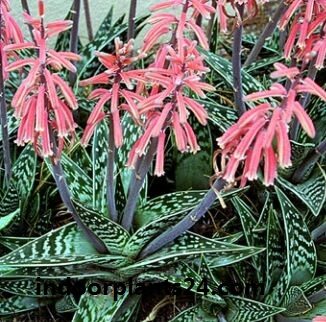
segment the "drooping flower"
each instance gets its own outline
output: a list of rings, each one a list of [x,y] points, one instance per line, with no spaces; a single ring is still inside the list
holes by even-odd
[[[23,146],[25,143],[32,142],[41,156],[46,157],[50,156],[59,157],[64,144],[64,138],[74,135],[76,125],[73,119],[72,110],[77,108],[77,101],[69,85],[56,73],[52,73],[52,69],[60,71],[64,68],[72,71],[76,70],[75,66],[70,62],[80,60],[79,56],[70,52],[57,52],[47,47],[47,42],[50,37],[71,28],[72,21],[56,21],[45,24],[44,19],[44,4],[42,0],[39,0],[39,18],[34,18],[25,13],[25,19],[33,28],[34,43],[21,42],[17,44],[9,45],[5,46],[4,50],[11,53],[25,49],[37,49],[37,56],[34,58],[26,58],[17,60],[8,65],[5,69],[9,72],[28,67],[29,71],[28,76],[24,79],[14,95],[11,105],[15,109],[14,114],[20,121],[16,143]],[[54,141],[55,133],[57,137],[57,142]]]
[[[226,165],[221,171],[223,178],[229,182],[234,182],[236,179],[236,174],[240,167],[244,168],[242,169],[241,187],[245,185],[247,180],[256,180],[260,163],[264,163],[264,168],[263,172],[265,185],[272,185],[277,175],[277,167],[285,168],[291,165],[291,147],[288,135],[289,124],[294,116],[296,117],[304,130],[311,137],[315,137],[315,128],[309,116],[301,105],[297,98],[299,93],[309,93],[317,96],[326,101],[326,92],[310,78],[301,79],[298,70],[294,68],[288,68],[281,63],[275,64],[276,72],[271,73],[273,77],[284,77],[285,75],[292,81],[289,90],[279,84],[272,84],[271,89],[260,92],[247,95],[245,100],[250,101],[264,100],[267,98],[273,98],[273,102],[271,103],[265,101],[254,108],[244,113],[235,124],[228,129],[217,141],[221,149],[221,164]],[[277,99],[280,101],[275,105]]]
[[[132,56],[133,48],[133,40],[129,40],[128,44],[123,44],[117,37],[115,40],[115,55],[98,52],[95,53],[103,65],[107,68],[104,72],[100,74],[80,82],[81,86],[101,84],[109,85],[110,88],[101,88],[93,90],[88,98],[93,99],[99,99],[90,115],[82,140],[82,144],[86,145],[93,133],[96,126],[105,116],[104,105],[110,102],[110,109],[108,113],[112,120],[114,136],[115,146],[120,147],[123,141],[121,124],[120,119],[120,114],[122,110],[127,110],[136,122],[139,122],[139,114],[137,104],[144,98],[130,90],[123,88],[123,84],[129,89],[133,88],[133,80],[139,77],[140,73],[132,70],[128,70],[129,66],[141,57],[140,55],[136,56]],[[125,103],[120,102],[121,97],[125,99]]]
[[[252,18],[256,16],[258,12],[258,7],[259,3],[264,4],[270,0],[217,0],[217,14],[220,30],[221,32],[226,33],[228,29],[228,19],[232,18],[237,23],[241,23],[245,19]],[[243,18],[239,11],[239,6],[244,6],[245,18]],[[230,9],[232,9],[234,13],[232,17],[230,14]]]
[[[139,75],[137,78],[140,83],[144,83],[142,88],[146,89],[145,98],[138,103],[139,113],[144,120],[144,133],[136,142],[129,155],[128,166],[134,167],[138,158],[145,154],[148,146],[153,139],[157,139],[157,146],[155,174],[159,176],[164,174],[164,149],[166,137],[166,132],[169,128],[175,140],[175,144],[179,151],[196,153],[200,148],[195,134],[189,122],[189,116],[191,112],[203,126],[207,124],[207,113],[204,107],[188,95],[190,91],[200,97],[206,97],[205,92],[215,90],[212,86],[202,81],[202,76],[209,70],[204,65],[202,57],[196,48],[197,42],[189,39],[189,32],[195,36],[202,47],[208,48],[208,41],[204,32],[196,22],[196,18],[200,15],[206,19],[215,10],[209,5],[207,0],[188,0],[184,1],[174,0],[156,4],[150,8],[154,11],[175,6],[180,7],[181,13],[177,14],[164,13],[154,14],[150,19],[152,27],[145,36],[141,52],[147,53],[158,41],[161,36],[171,33],[172,42],[160,45],[154,61],[147,69],[138,71]]]
[[[289,59],[294,57],[307,63],[316,57],[315,65],[317,69],[323,68],[326,54],[326,38],[325,34],[326,30],[325,22],[326,16],[326,2],[322,0],[294,0],[289,3],[288,8],[282,17],[279,23],[279,29],[284,30],[286,26],[289,26],[289,33],[284,48],[284,58]]]
[[[15,54],[9,55],[4,50],[4,46],[11,44],[20,44],[24,41],[23,38],[23,34],[18,24],[10,13],[9,1],[5,0],[1,0],[0,3],[0,14],[1,18],[0,25],[0,56],[2,61],[3,73],[3,78],[6,80],[8,76],[8,72],[5,69],[8,64],[9,56],[15,56]]]

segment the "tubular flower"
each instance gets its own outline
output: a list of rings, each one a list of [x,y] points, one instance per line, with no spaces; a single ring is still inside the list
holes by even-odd
[[[3,71],[3,78],[6,80],[8,76],[8,72],[5,69],[8,64],[9,56],[4,50],[4,46],[12,44],[19,44],[23,43],[23,35],[21,30],[15,19],[11,16],[9,2],[6,0],[2,0],[0,3],[0,14],[1,18],[0,25],[0,56],[2,61]],[[15,57],[14,52],[11,56]]]
[[[233,9],[234,13],[233,18],[236,18],[236,23],[241,23],[243,18],[242,19],[239,10],[239,6],[244,6],[247,18],[252,18],[256,16],[258,12],[258,5],[268,2],[270,0],[217,0],[217,14],[220,28],[221,32],[225,33],[227,32],[228,24],[227,20],[230,18],[230,14],[228,12],[229,8],[227,7],[229,6]]]
[[[284,48],[284,55],[287,60],[294,56],[295,58],[307,62],[316,57],[315,66],[318,69],[323,68],[326,54],[326,38],[325,34],[326,30],[325,24],[326,14],[326,2],[323,0],[294,0],[288,3],[288,9],[282,17],[279,24],[279,29],[284,30],[287,25],[289,25],[289,32],[287,41]]]
[[[87,145],[93,133],[96,126],[106,115],[103,109],[105,104],[110,103],[110,109],[109,114],[113,123],[114,141],[116,147],[120,147],[123,141],[121,124],[119,115],[122,110],[127,110],[131,115],[135,121],[139,123],[139,114],[137,105],[143,98],[129,89],[133,88],[132,79],[139,77],[139,72],[130,70],[126,68],[136,61],[140,56],[132,57],[133,47],[133,40],[130,40],[127,44],[123,44],[117,37],[115,40],[115,55],[98,52],[96,54],[100,61],[106,68],[105,72],[80,82],[81,86],[100,84],[105,84],[110,85],[110,89],[101,88],[93,90],[88,98],[93,99],[97,99],[98,101],[90,115],[82,140],[82,144]],[[120,103],[120,97],[123,97],[126,103]],[[122,84],[126,85],[127,89],[122,88]]]
[[[72,24],[71,21],[58,21],[46,24],[44,22],[44,2],[39,0],[39,18],[33,18],[25,13],[25,19],[33,28],[33,32],[35,43],[26,43],[22,42],[18,44],[8,45],[3,48],[7,52],[18,51],[22,49],[31,48],[37,48],[37,57],[17,60],[6,66],[6,71],[13,71],[26,67],[30,68],[28,76],[24,79],[13,97],[11,105],[13,106],[15,115],[20,121],[16,143],[23,146],[25,143],[32,142],[41,156],[45,157],[52,156],[59,157],[64,144],[64,138],[74,135],[76,125],[73,119],[72,110],[78,107],[76,99],[71,89],[65,81],[59,75],[50,71],[50,68],[59,71],[65,68],[75,72],[75,66],[70,62],[80,60],[79,56],[70,52],[57,52],[47,48],[47,42],[48,38],[70,28]],[[56,132],[58,140],[57,145],[58,149],[55,148],[52,133]]]
[[[254,108],[244,113],[235,124],[228,129],[217,141],[222,151],[221,154],[223,168],[220,173],[227,182],[234,182],[236,179],[236,172],[243,164],[241,186],[245,185],[247,180],[253,180],[257,179],[258,169],[261,162],[263,161],[264,185],[272,185],[277,175],[277,167],[285,168],[291,165],[291,147],[288,132],[289,124],[294,116],[296,117],[304,130],[311,137],[315,137],[315,128],[310,118],[297,99],[299,93],[309,93],[317,96],[326,101],[326,94],[324,90],[316,84],[310,78],[300,79],[297,70],[278,63],[274,65],[277,71],[271,74],[275,77],[283,77],[285,74],[291,81],[291,87],[287,90],[280,84],[272,85],[271,89],[261,92],[248,95],[244,98],[248,101],[255,101],[269,97],[280,100],[278,104],[265,102],[258,105]]]
[[[166,132],[169,128],[174,137],[176,145],[179,151],[196,153],[200,148],[197,142],[196,136],[188,120],[191,112],[203,126],[207,124],[207,113],[203,106],[194,99],[187,96],[190,91],[200,97],[206,97],[205,92],[215,90],[212,86],[200,80],[208,70],[204,65],[202,57],[196,48],[198,41],[192,41],[185,36],[190,31],[194,34],[202,47],[208,48],[208,42],[206,36],[201,27],[196,24],[197,16],[209,17],[214,10],[205,0],[189,0],[183,1],[175,0],[162,2],[151,7],[153,11],[168,8],[172,6],[181,6],[181,12],[179,16],[163,13],[153,15],[150,21],[153,25],[145,37],[142,52],[147,53],[157,42],[160,36],[172,31],[172,39],[171,44],[162,44],[158,50],[155,60],[146,70],[140,70],[138,78],[143,88],[150,88],[145,98],[138,104],[139,113],[144,120],[144,133],[136,142],[129,155],[128,166],[134,167],[138,158],[146,153],[147,147],[153,138],[157,138],[157,143],[155,175],[164,175],[164,151],[165,141],[167,137]]]

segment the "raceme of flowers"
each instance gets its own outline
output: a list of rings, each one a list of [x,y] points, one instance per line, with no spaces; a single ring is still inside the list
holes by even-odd
[[[150,19],[152,27],[145,36],[141,52],[146,53],[158,43],[160,36],[171,35],[171,41],[159,46],[154,62],[145,70],[141,71],[138,80],[142,83],[146,98],[139,105],[139,113],[145,116],[144,134],[135,144],[130,153],[128,165],[133,168],[139,156],[144,155],[147,147],[153,138],[157,138],[157,150],[155,174],[159,176],[164,174],[164,149],[166,138],[166,131],[170,128],[173,134],[177,148],[182,152],[189,151],[195,153],[200,149],[194,132],[188,120],[191,111],[202,125],[207,124],[207,113],[203,106],[187,95],[190,90],[200,97],[205,97],[205,91],[213,91],[214,87],[201,81],[202,76],[209,70],[203,65],[203,60],[196,47],[198,43],[187,38],[186,34],[193,33],[202,47],[208,49],[208,40],[203,30],[196,22],[196,18],[200,15],[204,18],[209,18],[214,9],[204,0],[182,1],[177,0],[162,2],[151,7],[152,12],[174,6],[179,7],[182,12],[178,15],[167,13],[156,13]]]
[[[11,105],[14,109],[14,114],[20,121],[16,143],[23,146],[25,143],[32,142],[41,156],[45,157],[50,156],[59,156],[64,144],[64,138],[74,135],[76,125],[73,119],[72,110],[77,109],[77,101],[71,89],[58,73],[52,72],[53,70],[59,72],[64,68],[72,71],[76,71],[76,67],[70,62],[80,60],[79,56],[70,52],[57,52],[47,47],[47,39],[69,29],[72,25],[72,21],[66,21],[60,20],[44,24],[44,5],[43,1],[39,1],[39,18],[34,18],[24,12],[26,22],[33,28],[33,32],[34,42],[23,42],[7,45],[3,48],[7,52],[18,52],[23,49],[35,49],[37,53],[37,57],[20,59],[9,64],[6,68],[7,72],[20,70],[24,67],[29,67],[28,75],[21,83],[12,100]],[[57,142],[53,141],[53,132],[57,134]]]
[[[11,44],[17,43],[21,43],[24,41],[22,32],[19,26],[15,20],[10,13],[10,8],[8,0],[1,0],[0,5],[1,21],[0,26],[1,30],[0,35],[1,35],[0,48],[0,56],[2,60],[3,72],[3,78],[6,79],[8,78],[8,73],[5,69],[8,64],[9,55],[4,51],[4,46]],[[11,56],[15,56],[14,52]]]
[[[105,117],[103,110],[104,105],[110,100],[110,115],[113,125],[114,140],[117,148],[122,145],[122,134],[119,110],[125,110],[129,112],[135,121],[143,126],[144,133],[135,144],[130,152],[128,166],[134,167],[137,159],[146,153],[148,146],[153,138],[158,138],[155,175],[164,175],[164,150],[166,138],[166,129],[172,128],[178,149],[183,152],[188,151],[197,152],[199,148],[195,134],[188,121],[189,111],[191,111],[204,126],[207,122],[207,113],[203,106],[185,94],[186,89],[191,90],[201,97],[205,97],[204,91],[215,90],[211,85],[201,82],[201,76],[209,70],[204,66],[202,58],[196,48],[197,42],[190,40],[184,36],[189,30],[196,36],[201,46],[208,49],[208,42],[205,33],[196,23],[196,18],[200,15],[207,17],[215,10],[205,1],[193,0],[181,1],[175,0],[162,2],[151,7],[152,11],[178,6],[183,9],[180,15],[165,13],[154,14],[149,20],[152,27],[145,36],[143,45],[138,56],[130,57],[133,50],[131,41],[124,45],[116,39],[116,55],[97,53],[100,60],[106,67],[106,71],[80,83],[83,86],[93,84],[110,84],[111,89],[97,88],[90,94],[90,98],[99,100],[91,114],[83,138],[84,145],[88,142],[94,130],[97,123]],[[153,47],[159,42],[159,37],[171,34],[172,42],[163,44],[159,47],[155,60],[146,70],[131,70],[127,67],[141,57],[146,56]],[[134,86],[136,91],[130,91]],[[119,102],[122,97],[125,102]]]
[[[96,126],[106,115],[103,111],[104,105],[110,101],[110,116],[112,120],[113,128],[110,129],[114,132],[114,141],[116,147],[121,147],[123,140],[120,118],[120,110],[124,110],[128,111],[135,121],[139,124],[139,113],[137,103],[143,100],[142,96],[128,89],[133,89],[132,79],[138,76],[138,72],[126,69],[134,62],[139,59],[140,55],[132,57],[133,49],[133,40],[130,40],[127,44],[123,44],[117,37],[115,40],[115,55],[98,52],[95,53],[103,65],[107,68],[106,71],[79,83],[81,86],[101,84],[109,85],[109,88],[100,88],[93,90],[89,96],[89,99],[99,99],[90,115],[82,140],[82,144],[86,145],[93,133]],[[124,98],[126,103],[120,103],[120,97]],[[122,85],[126,85],[124,89]]]
[[[326,19],[326,1],[322,0],[294,0],[289,3],[288,9],[282,17],[279,24],[280,29],[283,30],[289,25],[289,31],[287,41],[284,47],[284,54],[285,58],[290,59],[294,54],[297,59],[307,62],[315,58],[315,67],[319,69],[323,68],[326,55],[326,27],[325,23]]]
[[[262,102],[254,108],[244,113],[237,123],[230,127],[217,141],[222,150],[222,163],[224,166],[222,173],[224,179],[229,182],[234,182],[236,173],[239,167],[244,163],[241,179],[241,186],[244,186],[248,180],[255,180],[258,176],[259,166],[262,159],[264,164],[263,171],[265,185],[272,185],[277,175],[277,167],[285,168],[291,166],[291,150],[290,141],[288,135],[289,124],[294,116],[296,117],[304,130],[311,137],[315,137],[315,131],[313,123],[298,100],[298,94],[305,93],[309,93],[318,96],[326,102],[326,92],[311,79],[307,77],[302,79],[298,68],[294,67],[288,68],[284,65],[280,63],[275,64],[276,71],[271,74],[271,78],[279,78],[288,77],[292,85],[288,90],[282,85],[278,83],[273,84],[268,90],[247,95],[245,99],[248,101],[255,101],[264,100],[267,98],[274,98],[271,102]]]

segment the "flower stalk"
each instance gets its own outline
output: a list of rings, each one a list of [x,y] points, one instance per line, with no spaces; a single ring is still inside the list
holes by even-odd
[[[277,25],[287,8],[287,5],[285,1],[281,1],[281,2],[273,15],[263,31],[259,37],[256,43],[247,58],[243,66],[247,67],[254,62],[255,62],[265,43],[266,39],[272,35],[277,26]]]
[[[241,60],[242,35],[243,31],[243,25],[242,21],[244,10],[244,4],[236,4],[236,8],[239,13],[239,18],[236,24],[234,35],[232,58],[233,81],[234,91],[235,106],[238,113],[240,117],[246,110],[243,99],[243,93],[242,78],[241,71],[242,67]]]
[[[85,15],[87,31],[88,35],[88,40],[91,41],[94,39],[92,24],[90,10],[89,4],[89,0],[85,0],[83,1],[84,5]]]
[[[8,131],[7,112],[7,108],[5,99],[4,80],[3,73],[4,75],[2,60],[3,62],[2,52],[2,48],[0,48],[0,118],[1,124],[2,142],[2,146],[4,162],[5,174],[5,183],[7,187],[10,181],[11,173],[11,166],[10,145]],[[0,26],[2,25],[1,10],[0,12]],[[0,36],[1,37],[2,30]]]
[[[128,23],[128,27],[127,38],[128,40],[133,39],[134,39],[135,35],[135,21],[137,6],[137,0],[130,0],[130,5]]]
[[[116,207],[115,190],[114,169],[116,168],[114,167],[115,161],[116,149],[114,141],[114,130],[113,121],[110,117],[109,128],[108,153],[107,168],[107,203],[109,214],[109,215],[113,221],[117,222],[118,220],[118,215]]]
[[[122,219],[122,225],[126,230],[130,229],[132,224],[135,212],[140,191],[144,183],[147,174],[149,170],[156,152],[157,146],[157,139],[153,138],[148,149],[147,153],[140,159],[135,168],[132,175],[131,182],[129,188],[128,196]]]
[[[74,0],[74,4],[73,9],[74,7],[73,18],[73,23],[71,31],[70,46],[70,52],[77,54],[78,50],[78,34],[79,26],[80,14],[81,0]],[[69,71],[69,78],[70,84],[72,87],[75,83],[77,78],[77,71]],[[73,64],[76,65],[76,63]]]

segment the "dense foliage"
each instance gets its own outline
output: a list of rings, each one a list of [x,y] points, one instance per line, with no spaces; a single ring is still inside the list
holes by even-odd
[[[75,0],[66,20],[47,21],[44,0],[38,0],[38,16],[30,15],[26,1],[22,1],[25,21],[30,31],[30,39],[25,39],[21,28],[11,14],[9,0],[0,0],[0,107],[2,160],[0,200],[0,311],[1,321],[50,319],[81,321],[310,321],[326,314],[325,286],[326,252],[325,202],[326,198],[325,152],[326,148],[325,104],[326,6],[325,0],[290,0],[278,2],[268,23],[249,34],[246,26],[265,13],[268,0],[161,0],[152,5],[150,17],[136,17],[137,0],[131,0],[128,24],[124,16],[113,22],[111,9],[94,37],[85,46],[77,39],[81,0]],[[138,47],[133,40],[147,23],[148,28]],[[54,49],[49,46],[50,37],[57,37]]]

